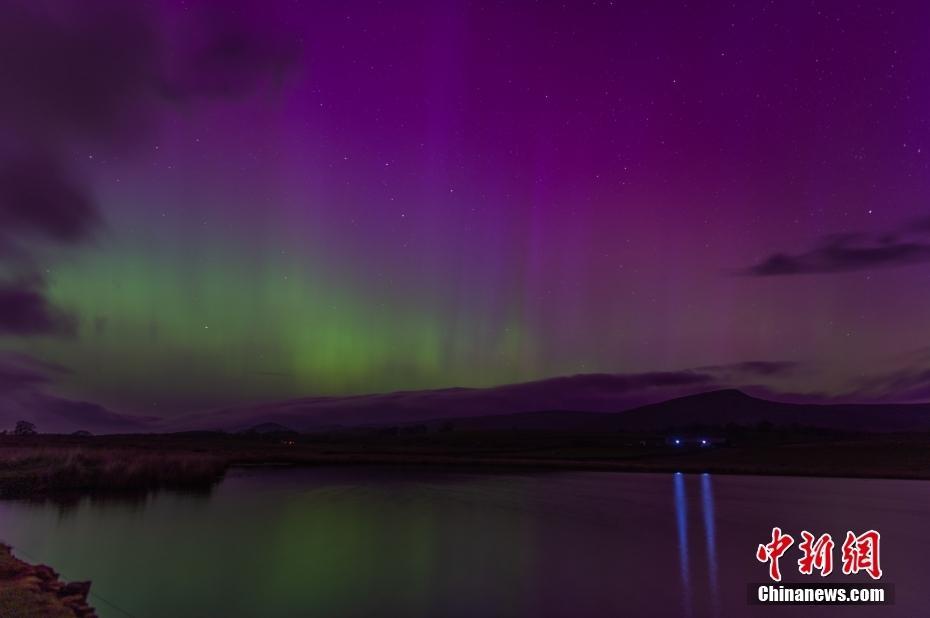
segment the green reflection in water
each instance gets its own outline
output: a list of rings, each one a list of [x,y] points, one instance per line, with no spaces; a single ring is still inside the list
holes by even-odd
[[[455,614],[465,597],[469,608],[497,614],[522,613],[533,564],[530,544],[532,527],[520,505],[523,496],[512,487],[498,489],[507,501],[499,508],[487,508],[488,481],[473,482],[459,478],[456,483],[376,482],[364,486],[326,480],[316,487],[314,478],[278,486],[273,475],[229,479],[209,498],[161,494],[141,504],[83,502],[65,512],[49,507],[0,506],[0,523],[5,538],[28,554],[28,558],[53,564],[69,579],[92,579],[95,605],[101,617],[122,616],[120,608],[136,616],[269,616],[320,615],[331,616],[386,615],[427,616]]]

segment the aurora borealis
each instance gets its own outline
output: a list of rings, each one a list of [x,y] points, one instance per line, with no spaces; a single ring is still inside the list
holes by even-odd
[[[0,190],[0,349],[56,366],[53,392],[133,414],[170,415],[238,402],[457,386],[486,386],[580,373],[636,374],[758,361],[797,362],[800,371],[755,382],[786,394],[926,399],[930,248],[930,81],[926,71],[928,7],[921,3],[794,2],[790,3],[318,2],[101,3],[90,11],[77,2],[13,2],[0,10],[0,82],[4,83]]]

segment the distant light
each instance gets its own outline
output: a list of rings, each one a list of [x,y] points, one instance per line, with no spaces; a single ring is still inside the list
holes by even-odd
[[[707,443],[708,443],[706,439],[701,439],[701,444],[703,445],[707,445]]]
[[[676,438],[674,441],[675,444],[678,445],[681,443],[681,440]]]

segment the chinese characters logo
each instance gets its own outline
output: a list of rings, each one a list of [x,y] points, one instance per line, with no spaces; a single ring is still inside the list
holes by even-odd
[[[874,530],[869,530],[859,536],[849,530],[841,547],[842,573],[848,575],[864,571],[874,580],[882,577],[880,562],[880,533]],[[833,552],[835,544],[830,534],[826,533],[817,537],[806,530],[801,532],[801,542],[797,545],[802,555],[797,561],[799,573],[810,576],[816,569],[822,577],[829,575],[833,570]],[[794,543],[794,538],[789,534],[783,533],[779,527],[773,527],[770,543],[759,545],[756,552],[757,561],[768,564],[770,578],[775,581],[781,581],[780,559]]]

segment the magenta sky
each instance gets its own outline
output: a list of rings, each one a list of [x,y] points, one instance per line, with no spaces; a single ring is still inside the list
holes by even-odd
[[[245,400],[511,382],[574,373],[642,373],[767,360],[798,364],[750,381],[784,392],[904,399],[925,399],[930,373],[930,210],[930,81],[927,74],[929,9],[925,3],[769,2],[712,3],[538,2],[163,2],[146,9],[105,2],[90,11],[80,2],[12,2],[0,9],[0,83],[9,95],[0,105],[0,349],[57,366],[49,388],[63,396],[94,401],[122,411],[164,414]]]

